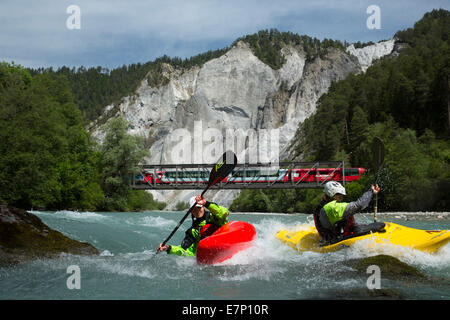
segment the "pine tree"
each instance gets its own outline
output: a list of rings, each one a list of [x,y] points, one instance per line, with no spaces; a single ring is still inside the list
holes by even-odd
[[[351,161],[352,165],[356,165],[357,166],[361,164],[360,154],[358,153],[358,149],[361,143],[365,140],[369,125],[366,114],[360,106],[356,106],[353,111],[353,115],[350,124],[350,145],[349,147],[351,155]]]

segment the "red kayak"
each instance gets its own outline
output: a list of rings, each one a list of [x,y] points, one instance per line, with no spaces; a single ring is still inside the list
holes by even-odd
[[[250,247],[253,241],[256,237],[256,231],[253,225],[240,221],[230,221],[230,222],[221,227],[210,236],[200,241],[197,250],[197,263],[204,264],[214,264],[222,262],[230,258],[238,252],[239,252]]]

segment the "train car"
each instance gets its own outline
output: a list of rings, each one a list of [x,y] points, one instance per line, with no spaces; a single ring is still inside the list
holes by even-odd
[[[135,183],[138,184],[145,184],[152,183],[153,181],[153,174],[151,173],[144,172],[144,175],[143,175],[140,173],[138,173],[135,177]]]
[[[276,182],[288,182],[288,169],[270,170],[249,169],[245,170],[238,170],[229,175],[222,180],[222,183],[253,183]],[[162,174],[161,183],[178,183],[182,184],[203,183],[207,183],[209,179],[209,172],[203,171],[183,171],[166,171]]]
[[[342,168],[320,168],[316,169],[292,169],[292,178],[295,184],[296,183],[321,182],[329,180],[338,181],[343,181]],[[345,182],[349,182],[358,180],[366,170],[363,168],[345,168],[344,170]]]
[[[292,169],[262,169],[246,168],[245,170],[238,169],[223,179],[221,183],[286,183],[290,182],[299,183],[307,183],[322,182],[330,180],[339,181],[343,181],[342,168],[322,168],[304,169],[300,168]],[[184,184],[207,183],[209,179],[209,172],[205,171],[189,170],[167,171],[156,171],[156,178],[153,177],[153,172],[144,172],[144,177],[140,173],[136,177],[136,184],[142,184],[152,183],[161,184]],[[344,168],[345,182],[351,182],[359,179],[366,170],[363,168]]]
[[[188,184],[199,183],[207,183],[209,179],[209,172],[203,171],[198,171],[194,170],[190,171],[182,170],[177,171],[157,171],[158,176],[160,176],[160,183],[167,183],[165,184],[174,183]],[[158,178],[157,181],[158,184]]]
[[[281,183],[289,181],[289,169],[280,169],[276,170],[266,169],[261,170],[259,169],[248,169],[246,170],[238,170],[232,173],[229,179],[231,183],[272,183],[280,182]]]
[[[135,178],[135,183],[138,184],[143,184],[144,182],[144,176],[140,173],[136,175]],[[132,178],[131,176],[130,178]]]

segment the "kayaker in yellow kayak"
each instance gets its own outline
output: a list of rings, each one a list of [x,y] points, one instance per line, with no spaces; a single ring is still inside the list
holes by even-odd
[[[227,223],[229,212],[227,208],[220,206],[215,203],[208,201],[200,195],[195,196],[197,197],[192,197],[189,204],[191,208],[196,202],[196,206],[191,210],[192,225],[185,233],[185,237],[179,246],[159,244],[157,252],[165,251],[169,254],[175,254],[181,256],[195,256],[198,244],[201,239],[210,235],[219,228]],[[205,210],[206,207],[209,210]]]
[[[367,207],[372,199],[373,194],[377,194],[381,191],[378,185],[372,185],[370,190],[366,192],[356,201],[348,203],[342,202],[346,192],[345,187],[336,181],[330,181],[325,184],[324,189],[324,195],[318,211],[314,213],[314,219],[315,225],[320,237],[320,245],[328,245],[342,240],[349,237],[366,234],[372,231],[380,231],[385,227],[385,223],[377,222],[366,225],[355,224],[353,215]]]

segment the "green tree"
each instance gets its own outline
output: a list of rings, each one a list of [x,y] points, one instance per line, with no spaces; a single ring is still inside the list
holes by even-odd
[[[361,143],[365,140],[369,125],[366,114],[361,107],[357,106],[354,109],[352,118],[350,123],[350,127],[349,148],[352,152],[351,159],[351,163],[356,166],[361,165],[364,159],[360,159],[361,153],[357,151]]]
[[[0,198],[10,204],[25,208],[35,207],[54,208],[95,208],[102,198],[102,194],[96,179],[96,164],[84,165],[92,162],[95,156],[89,146],[88,135],[82,124],[81,115],[73,101],[73,97],[66,77],[62,75],[55,77],[44,74],[32,76],[21,66],[0,63],[0,70],[0,159]]]
[[[105,193],[106,201],[106,208],[109,210],[125,210],[127,207],[128,196],[130,195],[130,175],[137,173],[137,166],[144,157],[149,155],[149,151],[145,149],[145,138],[128,134],[127,131],[129,124],[121,117],[117,117],[112,119],[106,124],[104,129],[105,137],[101,149],[101,173],[103,181],[103,189]]]

